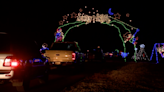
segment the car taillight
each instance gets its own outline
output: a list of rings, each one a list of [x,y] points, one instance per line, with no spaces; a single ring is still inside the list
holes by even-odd
[[[4,61],[3,66],[10,67],[14,67],[18,66],[19,62],[18,64],[18,60],[14,59],[13,59],[10,57],[6,57],[6,59]]]
[[[75,60],[76,55],[75,57],[75,55],[77,54],[73,53],[72,54],[72,60]]]

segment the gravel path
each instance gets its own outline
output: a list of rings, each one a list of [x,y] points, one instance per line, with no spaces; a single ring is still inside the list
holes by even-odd
[[[110,68],[102,69],[102,71],[84,79],[76,84],[66,88],[62,91],[60,92],[164,92],[164,64],[153,64],[140,62],[138,63],[131,62],[115,70],[111,70]]]

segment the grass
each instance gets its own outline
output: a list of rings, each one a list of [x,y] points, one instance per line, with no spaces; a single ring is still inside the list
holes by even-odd
[[[140,62],[138,63],[131,62],[126,65],[122,67],[117,70],[112,70],[104,69],[100,72],[93,75],[89,77],[87,77],[83,80],[72,86],[64,89],[62,92],[164,92],[164,69],[163,64],[160,65]]]

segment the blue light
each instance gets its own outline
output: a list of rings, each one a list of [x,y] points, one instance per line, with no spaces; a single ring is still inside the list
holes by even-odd
[[[153,48],[152,53],[150,59],[151,62],[154,52],[155,49],[156,59],[157,63],[159,63],[158,59],[158,55],[156,47],[156,45],[164,45],[164,43],[155,43]]]
[[[108,11],[109,15],[113,15],[114,13],[111,12],[111,8],[110,7]]]
[[[122,59],[123,58],[124,58],[128,56],[129,55],[129,51],[128,53],[121,52]]]
[[[34,62],[42,62],[42,60],[38,58],[34,58],[33,61]]]
[[[134,38],[135,36],[137,33],[137,32],[141,31],[137,28],[135,33],[133,34]]]

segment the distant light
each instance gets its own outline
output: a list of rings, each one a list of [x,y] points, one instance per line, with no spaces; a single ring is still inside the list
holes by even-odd
[[[146,45],[142,44],[141,43],[140,48],[145,48],[145,46]]]
[[[109,53],[110,56],[114,55],[112,54],[114,53]]]

